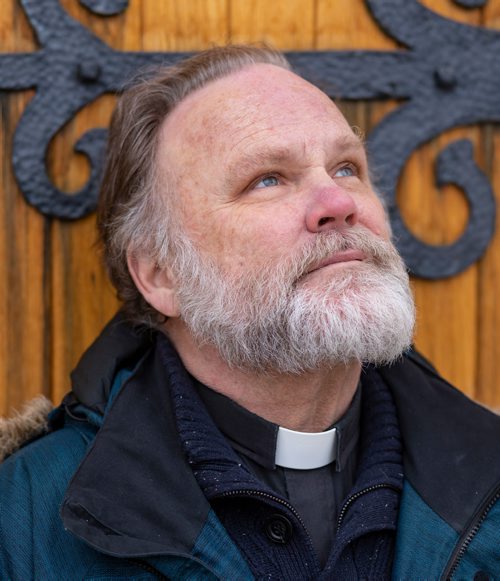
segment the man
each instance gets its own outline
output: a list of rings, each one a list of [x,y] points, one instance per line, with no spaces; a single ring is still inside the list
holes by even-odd
[[[84,356],[73,375],[73,390],[50,416],[48,433],[9,457],[1,468],[0,564],[4,579],[196,578],[351,579],[492,578],[500,573],[498,545],[500,516],[499,420],[446,384],[424,360],[410,350],[414,312],[406,271],[390,240],[390,229],[382,203],[371,183],[363,144],[328,97],[292,72],[281,54],[255,47],[214,48],[131,86],[120,99],[112,123],[98,219],[107,267],[125,306]]]

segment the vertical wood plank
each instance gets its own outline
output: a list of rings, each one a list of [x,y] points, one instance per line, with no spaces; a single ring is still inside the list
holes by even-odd
[[[0,414],[40,392],[51,393],[56,402],[69,387],[68,374],[80,355],[118,306],[93,246],[95,216],[74,223],[46,219],[27,206],[16,185],[10,165],[12,137],[15,125],[30,97],[30,93],[0,95],[0,180],[2,187],[0,214],[3,230],[0,236],[0,316],[5,325],[0,341]],[[92,14],[75,0],[61,0],[62,7],[116,50],[195,50],[227,42],[266,42],[285,50],[330,49],[365,49],[392,50],[397,46],[374,22],[363,0],[191,0],[182,3],[175,0],[132,0],[124,14],[106,18]],[[444,281],[413,280],[419,315],[416,344],[454,384],[483,402],[500,408],[500,377],[495,364],[500,355],[500,308],[497,297],[500,287],[500,237],[498,232],[484,259],[457,277]],[[399,201],[405,220],[415,234],[432,243],[447,243],[459,236],[467,219],[468,207],[459,191],[449,185],[439,191],[435,188],[432,165],[437,153],[452,140],[465,136],[473,140],[477,162],[491,174],[496,194],[500,201],[500,173],[496,161],[500,151],[500,129],[461,128],[446,133],[413,154],[402,176],[399,188]],[[56,138],[49,151],[49,165],[54,182],[65,191],[74,191],[86,181],[89,170],[84,159],[72,152],[73,143],[89,128],[106,125],[114,102],[110,95],[85,108]],[[34,36],[17,0],[4,0],[0,14],[0,51],[16,52],[36,50]],[[420,0],[424,5],[447,17],[469,24],[500,28],[500,5],[490,0],[482,10],[464,10],[449,0]],[[397,104],[388,101],[379,103],[340,103],[350,122],[368,130]]]
[[[7,93],[0,95],[0,154],[2,161],[0,165],[0,219],[2,226],[0,236],[0,309],[2,328],[0,343],[0,414],[14,408],[19,408],[23,402],[41,392],[48,393],[47,377],[48,373],[50,344],[47,340],[47,320],[46,311],[47,299],[45,283],[47,272],[47,221],[33,209],[27,205],[16,184],[11,165],[13,136],[16,125],[25,107],[31,98],[33,92]],[[37,49],[30,27],[18,3],[13,0],[5,0],[0,13],[0,52],[27,52]]]
[[[477,398],[500,413],[500,374],[497,363],[500,359],[500,302],[499,298],[500,290],[500,170],[498,161],[500,154],[500,130],[498,126],[486,126],[482,133],[485,147],[485,164],[487,171],[491,178],[497,204],[496,235],[479,267],[478,293],[481,303],[479,318],[478,345],[478,359]],[[484,6],[482,25],[500,32],[500,3],[490,1]]]
[[[51,225],[51,323],[52,327],[51,394],[53,401],[57,403],[70,387],[69,374],[82,354],[119,305],[105,273],[96,248],[95,214],[77,221],[54,220]],[[48,152],[48,163],[49,175],[56,186],[64,192],[71,193],[83,186],[88,178],[89,168],[86,158],[73,150],[74,145],[87,130],[108,125],[116,99],[108,94],[87,106],[74,117],[55,137]],[[115,49],[122,49],[126,25],[126,13],[110,17],[101,17],[92,13],[73,0],[62,0],[61,4],[69,14]]]
[[[0,337],[0,414],[5,413],[8,407],[9,392],[10,388],[7,380],[8,376],[7,369],[9,357],[7,334],[9,298],[8,269],[7,271],[9,242],[6,233],[5,223],[10,215],[10,202],[7,198],[7,178],[9,171],[10,150],[7,129],[9,119],[8,100],[7,96],[1,96],[0,101],[0,156],[1,163],[0,168],[0,178],[2,186],[2,195],[0,195],[0,217],[2,225],[2,231],[0,235],[0,318],[2,323]]]
[[[192,0],[188,2],[178,2],[174,0],[169,0],[160,3],[152,1],[144,3],[142,10],[144,30],[148,31],[142,38],[144,50],[163,50],[168,51],[200,50],[216,44],[224,44],[228,42],[228,0]]]
[[[417,331],[415,341],[417,346],[434,364],[441,373],[470,396],[477,398],[478,329],[479,304],[477,292],[478,276],[478,265],[473,265],[459,275],[447,280],[429,281],[414,279],[413,284],[418,310]],[[407,165],[399,186],[398,200],[402,214],[411,230],[422,239],[432,243],[450,243],[460,235],[467,220],[468,208],[464,198],[454,186],[446,186],[440,190],[435,187],[433,175],[435,157],[446,145],[457,138],[468,137],[473,143],[477,162],[482,165],[482,149],[480,128],[473,127],[450,131],[415,152]],[[451,3],[437,0],[424,0],[424,4],[446,17],[476,26],[480,23],[481,12],[477,10],[464,10]]]
[[[0,256],[3,284],[0,288],[2,309],[3,336],[1,347],[3,408],[19,407],[22,402],[41,392],[47,392],[48,357],[50,345],[47,341],[46,290],[47,263],[45,250],[47,245],[47,224],[45,219],[26,203],[15,184],[11,166],[13,129],[30,98],[30,94],[6,96],[3,100],[2,114],[3,120],[3,134],[0,154],[3,158],[1,179],[2,187],[2,202],[0,206],[2,225]]]
[[[5,52],[30,52],[37,48],[34,35],[29,23],[18,1],[19,0],[3,0],[0,13],[0,53]]]
[[[363,0],[317,0],[317,21],[315,33],[316,43],[316,48],[323,50],[329,49],[342,50],[356,49],[365,50],[391,50],[396,48],[396,43],[379,28]]]
[[[495,191],[497,205],[496,234],[493,241],[479,267],[478,293],[480,298],[481,306],[479,317],[478,342],[478,377],[477,382],[478,388],[477,395],[478,399],[487,405],[500,411],[500,376],[498,365],[500,358],[500,304],[499,299],[500,285],[500,171],[497,162],[491,164],[493,186]],[[500,153],[500,129],[490,131],[492,141],[494,156],[490,161],[497,160]]]
[[[265,42],[276,48],[284,50],[304,50],[314,48],[315,4],[313,0],[275,0],[271,3],[267,0],[254,0],[250,2],[239,0],[230,0],[230,40],[234,43],[248,43]]]
[[[214,44],[225,44],[228,40],[228,0],[190,0],[186,3],[175,0],[131,0],[126,12],[115,16],[103,18],[90,12],[74,0],[62,0],[62,4],[69,13],[116,50],[144,51],[172,51],[199,50]]]
[[[415,341],[417,346],[436,366],[441,373],[470,396],[475,396],[477,373],[477,330],[478,312],[477,279],[478,267],[474,264],[464,272],[450,279],[434,281],[415,279],[413,284],[418,310],[417,331]],[[411,231],[424,241],[434,244],[449,244],[462,233],[468,218],[468,205],[458,189],[450,185],[438,190],[434,183],[434,162],[438,154],[447,144],[456,139],[466,137],[471,139],[477,153],[480,147],[480,133],[478,128],[452,130],[418,150],[410,159],[401,178],[398,195],[398,202],[404,219]]]
[[[52,225],[52,256],[53,268],[52,289],[53,360],[52,396],[57,402],[69,388],[69,374],[81,355],[119,306],[95,248],[95,215],[85,219],[74,222],[54,221]],[[193,50],[203,48],[213,43],[224,43],[228,35],[226,0],[200,0],[184,3],[168,0],[160,2],[149,0],[131,2],[130,7],[124,14],[107,18],[94,16],[77,3],[64,0],[64,5],[68,12],[117,50]],[[55,183],[65,191],[75,191],[85,183],[88,175],[88,166],[83,156],[73,154],[73,145],[85,131],[94,127],[107,126],[115,100],[108,96],[88,106],[73,119],[55,138],[50,151],[51,174]]]
[[[447,281],[430,281],[414,280],[413,285],[419,315],[416,338],[417,347],[430,358],[442,373],[471,395],[475,395],[477,355],[477,267],[472,267],[464,274]],[[434,184],[433,162],[438,151],[450,141],[462,136],[471,137],[477,147],[480,141],[478,128],[464,130],[458,130],[441,137],[413,154],[402,175],[398,188],[398,200],[403,216],[411,230],[418,236],[431,243],[440,244],[450,242],[460,235],[467,220],[468,210],[465,200],[451,185],[438,191]],[[323,0],[318,0],[318,48],[351,49],[394,49],[397,44],[380,30],[363,4],[356,2],[339,1],[334,3]],[[395,107],[396,103],[390,101],[383,103],[341,105],[350,121],[369,130]],[[427,0],[424,4],[445,16],[455,19],[458,12],[461,20],[476,24],[481,15],[476,11],[466,11],[439,0]]]
[[[96,246],[95,215],[74,222],[54,220],[51,225],[52,292],[51,296],[52,352],[52,398],[57,402],[69,388],[69,373],[83,352],[93,340],[98,332],[119,306],[100,261]],[[62,191],[71,192],[84,185],[89,173],[88,163],[83,156],[73,153],[73,144],[90,128],[107,126],[115,100],[111,96],[105,96],[81,111],[68,126],[56,136],[49,151],[49,164],[53,181]]]

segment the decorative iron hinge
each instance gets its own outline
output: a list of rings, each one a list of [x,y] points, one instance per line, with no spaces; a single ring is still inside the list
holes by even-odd
[[[414,275],[431,279],[451,276],[463,270],[481,257],[492,239],[495,225],[495,201],[490,181],[474,162],[472,142],[465,140],[454,141],[440,153],[436,166],[437,185],[453,183],[463,191],[471,208],[465,232],[450,245],[429,245],[413,235],[404,222],[396,202],[396,191],[399,178],[412,152],[438,135],[456,126],[500,121],[500,32],[455,22],[438,15],[415,0],[365,0],[373,16],[384,31],[405,47],[394,51],[327,51],[289,52],[287,56],[298,73],[319,86],[332,97],[352,100],[397,99],[402,104],[382,120],[368,136],[368,147],[379,190],[386,198],[396,244]],[[74,148],[87,156],[91,165],[90,178],[78,193],[69,195],[56,187],[47,175],[46,154],[50,141],[79,110],[105,93],[121,91],[124,83],[137,69],[154,64],[170,65],[186,57],[188,52],[117,52],[68,15],[57,0],[19,0],[36,34],[40,49],[32,53],[0,54],[0,90],[36,89],[35,95],[26,108],[16,128],[13,147],[13,163],[15,175],[26,200],[44,214],[63,219],[78,219],[95,209],[106,134],[106,129],[94,129],[84,134]],[[102,15],[116,14],[127,9],[128,0],[79,0],[89,10]],[[465,8],[485,5],[485,0],[454,0]]]

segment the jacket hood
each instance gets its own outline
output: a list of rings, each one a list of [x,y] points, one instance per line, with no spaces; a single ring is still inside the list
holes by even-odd
[[[52,403],[45,396],[39,396],[24,405],[22,411],[14,413],[11,418],[0,418],[0,462],[23,445],[47,431],[48,425],[48,416],[52,409]]]

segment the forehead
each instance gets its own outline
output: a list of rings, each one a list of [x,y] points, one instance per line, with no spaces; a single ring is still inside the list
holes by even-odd
[[[175,155],[178,162],[196,153],[198,161],[203,157],[216,158],[220,161],[259,147],[265,143],[266,147],[273,145],[282,150],[286,150],[292,141],[303,147],[310,146],[326,137],[340,140],[353,137],[352,131],[342,114],[328,96],[303,79],[291,72],[276,66],[267,64],[257,64],[212,82],[188,96],[174,109],[163,123],[160,134],[160,148],[165,155]]]

